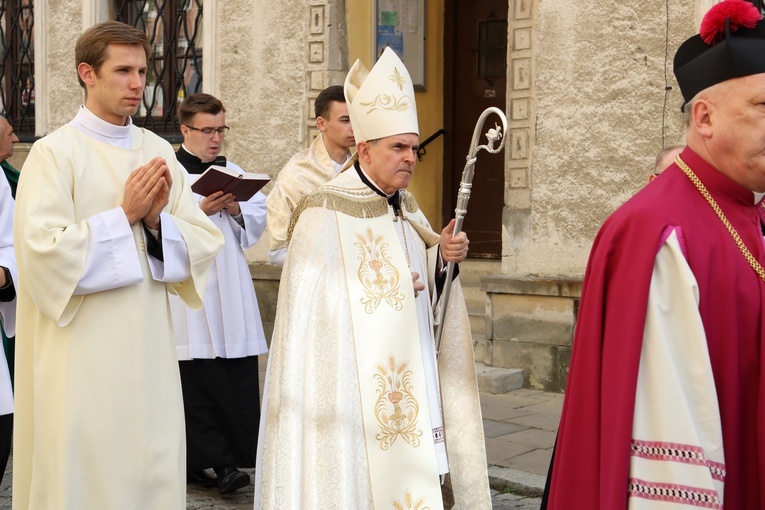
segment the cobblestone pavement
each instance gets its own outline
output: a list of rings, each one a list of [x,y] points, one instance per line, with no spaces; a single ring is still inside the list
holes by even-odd
[[[217,489],[203,489],[189,486],[187,493],[187,510],[253,510],[253,492],[252,487],[245,488],[232,495],[224,496],[219,495]],[[540,498],[529,498],[512,494],[503,494],[492,490],[492,498],[493,510],[538,510],[541,503]]]
[[[205,489],[189,486],[187,493],[187,510],[253,510],[253,494],[251,486],[226,496],[221,496],[216,489]],[[492,491],[493,510],[538,510],[541,502],[540,498],[528,498],[512,494],[504,494]],[[12,458],[0,485],[0,510],[11,510]],[[255,470],[245,470],[251,473]]]
[[[562,405],[562,395],[526,389],[521,389],[502,395],[481,394],[481,402],[489,465],[518,469],[531,476],[542,477],[546,474]],[[251,510],[253,506],[253,490],[252,485],[233,494],[221,496],[216,489],[204,489],[189,485],[187,492],[187,510]],[[538,510],[542,499],[492,490],[493,510]],[[0,486],[0,510],[11,510],[12,456]],[[260,386],[263,389],[266,370],[267,355],[259,358]],[[254,469],[245,470],[254,476]],[[517,475],[512,475],[510,479],[515,479]]]

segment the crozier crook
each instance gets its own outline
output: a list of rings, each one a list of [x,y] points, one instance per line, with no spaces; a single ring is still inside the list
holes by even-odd
[[[483,149],[490,153],[495,154],[500,152],[504,146],[507,129],[507,120],[505,114],[499,109],[495,107],[490,107],[482,112],[475,126],[471,143],[462,175],[457,198],[457,204],[455,210],[455,221],[453,237],[458,235],[461,231],[462,225],[467,212],[467,206],[470,198],[475,164],[478,152]],[[454,262],[448,262],[445,282],[442,293],[442,303],[440,313],[440,319],[438,323],[435,337],[436,343],[436,353],[440,353],[440,347],[454,269]],[[483,145],[478,145],[482,128],[485,121],[493,113],[497,114],[503,124],[500,128],[495,122],[495,127],[488,130],[486,134],[487,143]],[[495,149],[494,144],[499,140],[499,145]]]

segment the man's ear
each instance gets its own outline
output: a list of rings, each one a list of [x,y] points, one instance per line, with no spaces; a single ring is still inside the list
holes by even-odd
[[[327,131],[326,120],[322,117],[320,116],[316,118],[316,125],[319,130],[323,133]]]
[[[92,65],[81,61],[77,68],[78,74],[80,78],[86,85],[92,87],[95,83],[96,73]]]
[[[359,160],[363,163],[369,164],[371,160],[370,149],[370,144],[366,142],[358,142],[356,146],[357,151]]]
[[[716,105],[710,100],[706,98],[699,98],[693,103],[691,113],[691,122],[698,133],[707,139],[712,135],[713,129],[713,122],[715,117]]]

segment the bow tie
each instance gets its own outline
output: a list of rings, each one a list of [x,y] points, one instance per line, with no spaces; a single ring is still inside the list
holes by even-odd
[[[225,157],[220,155],[215,158],[212,162],[202,162],[201,159],[185,150],[182,146],[176,153],[176,158],[190,174],[201,174],[212,165],[216,165],[226,167],[227,161]]]

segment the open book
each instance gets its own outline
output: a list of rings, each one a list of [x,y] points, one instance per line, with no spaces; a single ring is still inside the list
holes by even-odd
[[[232,193],[236,196],[236,201],[247,201],[257,192],[269,182],[270,177],[265,174],[246,173],[242,174],[224,167],[216,165],[211,165],[208,169],[203,172],[196,181],[192,184],[191,188],[195,193],[206,196],[218,191],[224,191],[224,193]]]

